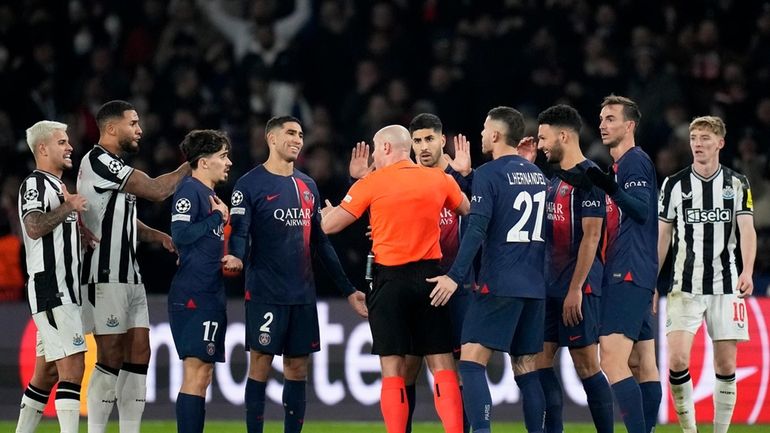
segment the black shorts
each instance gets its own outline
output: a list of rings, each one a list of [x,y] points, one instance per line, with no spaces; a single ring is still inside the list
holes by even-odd
[[[438,260],[427,260],[396,266],[374,266],[372,291],[366,297],[373,340],[372,353],[383,356],[394,355],[415,355],[420,356],[443,353],[452,353],[452,327],[449,306],[435,307],[430,305],[430,293],[436,284],[425,282],[426,278],[442,275]]]

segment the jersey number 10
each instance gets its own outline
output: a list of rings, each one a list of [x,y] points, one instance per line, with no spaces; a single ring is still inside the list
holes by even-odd
[[[511,229],[507,233],[507,242],[530,242],[532,241],[543,242],[542,231],[544,209],[546,194],[544,190],[533,195],[526,191],[522,191],[517,196],[513,204],[513,208],[522,212],[521,217]],[[535,217],[534,228],[530,238],[530,232],[524,229],[530,222],[534,205],[537,206],[534,216]]]

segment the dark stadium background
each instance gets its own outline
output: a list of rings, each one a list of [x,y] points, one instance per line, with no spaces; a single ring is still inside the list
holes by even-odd
[[[528,131],[534,134],[536,113],[557,102],[574,105],[586,120],[581,141],[587,155],[605,165],[608,157],[596,136],[600,98],[612,92],[636,99],[644,115],[636,141],[654,158],[661,179],[689,163],[687,124],[695,115],[716,114],[726,119],[728,131],[722,162],[747,174],[753,186],[760,249],[755,272],[758,293],[766,291],[770,266],[770,200],[768,196],[770,144],[770,2],[718,0],[692,2],[668,0],[633,1],[553,0],[456,1],[234,0],[51,1],[22,0],[0,4],[0,158],[2,261],[4,275],[18,274],[18,219],[15,207],[19,182],[35,165],[24,139],[24,129],[40,119],[68,122],[76,160],[99,139],[93,116],[100,103],[120,97],[137,105],[144,133],[140,151],[130,163],[154,176],[176,167],[181,157],[177,147],[184,134],[194,128],[218,128],[227,131],[234,142],[232,179],[218,191],[228,198],[234,180],[265,158],[264,122],[273,115],[290,113],[301,118],[305,129],[305,147],[297,166],[316,179],[323,197],[338,202],[348,186],[347,164],[352,146],[388,123],[407,124],[413,115],[426,111],[440,115],[448,136],[462,132],[471,138],[475,166],[485,161],[479,154],[479,132],[487,109],[500,104],[513,105],[528,116]],[[349,275],[361,287],[367,245],[363,223],[332,239]],[[175,268],[174,258],[155,248],[142,246],[140,256],[148,292],[165,293]],[[210,19],[212,6],[251,23],[257,30],[240,39],[228,39]],[[170,203],[141,203],[140,218],[151,226],[168,230]],[[18,284],[8,284],[1,282],[3,299],[21,297]],[[318,272],[320,295],[337,293],[323,273]],[[251,51],[254,39],[266,44],[274,42],[268,54]],[[242,292],[237,278],[227,288],[234,297]],[[73,190],[75,169],[64,176]]]

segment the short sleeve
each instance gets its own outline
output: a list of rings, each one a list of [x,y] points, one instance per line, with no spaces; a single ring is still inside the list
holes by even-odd
[[[19,198],[19,208],[22,220],[29,214],[33,212],[45,212],[46,182],[40,180],[34,176],[30,176],[24,181],[20,187]]]
[[[341,202],[339,206],[357,218],[358,218],[368,209],[371,204],[372,198],[372,179],[374,179],[374,172],[372,174],[355,182],[350,189]]]
[[[494,209],[494,186],[487,171],[482,167],[476,171],[472,188],[471,207],[471,214],[481,215],[491,219]]]
[[[604,218],[606,214],[606,196],[603,191],[594,186],[589,191],[579,190],[581,193],[580,199],[581,213],[582,217],[595,217]]]
[[[91,152],[89,155],[91,166],[95,174],[98,175],[99,179],[95,186],[103,189],[120,190],[124,188],[127,181],[134,169],[126,164],[119,158],[107,152]]]
[[[740,189],[741,195],[738,208],[736,211],[736,215],[745,214],[753,214],[753,199],[751,190],[750,185],[748,179],[744,176],[739,177],[740,183]]]
[[[658,216],[659,220],[670,223],[676,219],[676,213],[677,203],[673,201],[674,187],[675,182],[672,182],[671,178],[667,177],[663,182],[658,201]]]

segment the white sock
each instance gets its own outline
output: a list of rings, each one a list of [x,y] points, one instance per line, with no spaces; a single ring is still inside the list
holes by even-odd
[[[669,383],[675,409],[679,420],[680,426],[684,433],[696,433],[697,429],[695,421],[695,409],[692,396],[693,392],[693,387],[688,368],[680,372],[670,371]]]
[[[78,433],[79,429],[80,401],[80,393],[81,385],[68,382],[59,382],[59,386],[57,390],[55,404],[57,415],[59,421],[61,433]]]
[[[145,405],[146,393],[146,365],[142,366],[137,365],[139,371],[143,371],[144,374],[121,369],[118,376],[117,389],[120,433],[139,433],[141,421]],[[124,364],[125,369],[128,364]],[[136,371],[137,368],[131,368]]]
[[[726,376],[717,374],[713,396],[714,410],[714,433],[726,433],[730,425],[732,416],[736,401],[737,393],[737,386],[734,373]]]
[[[29,385],[22,396],[19,416],[16,429],[16,433],[33,433],[36,429],[41,419],[51,391],[46,392],[31,385]]]
[[[92,373],[88,387],[87,401],[88,421],[88,433],[104,433],[112,410],[116,400],[116,389],[117,375],[109,371],[104,366],[97,364]]]

